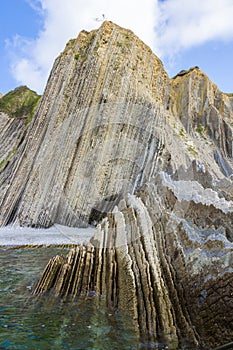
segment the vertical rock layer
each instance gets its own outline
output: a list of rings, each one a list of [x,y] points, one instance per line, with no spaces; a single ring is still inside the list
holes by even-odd
[[[12,191],[11,182],[11,178],[18,172],[18,168],[23,159],[22,155],[22,151],[24,147],[25,140],[27,139],[28,131],[34,112],[39,104],[40,98],[36,93],[24,86],[22,86],[0,97],[0,133],[1,137],[0,152],[0,204],[9,196],[18,197],[18,193]]]
[[[232,223],[232,215],[225,214],[219,209],[212,207],[208,208],[200,203],[180,201],[170,189],[158,178],[157,185],[148,185],[137,196],[129,195],[98,225],[96,232],[89,245],[74,248],[66,258],[56,257],[49,262],[41,278],[35,287],[34,295],[53,289],[56,295],[66,299],[94,295],[105,299],[110,308],[128,311],[143,340],[154,342],[162,341],[174,349],[183,344],[192,348],[212,347],[231,341],[233,328],[232,319],[232,286],[233,281],[232,268],[232,245],[226,237],[224,226]],[[219,222],[216,228],[205,223],[215,215]],[[201,222],[205,222],[204,228]]]
[[[86,224],[93,208],[102,210],[103,200],[107,197],[118,197],[123,193],[132,192],[135,184],[135,179],[140,178],[148,148],[154,153],[158,136],[156,128],[165,101],[168,79],[161,63],[146,45],[130,32],[106,21],[99,30],[90,33],[82,32],[77,39],[69,42],[64,52],[56,61],[42,101],[32,127],[32,131],[27,139],[24,152],[28,155],[23,161],[24,175],[21,180],[22,168],[13,178],[10,188],[24,188],[19,199],[7,197],[3,207],[3,223],[7,223],[16,217],[22,225],[48,226],[55,222],[71,225]],[[20,201],[20,205],[16,209],[14,205]],[[7,207],[7,215],[4,211]]]

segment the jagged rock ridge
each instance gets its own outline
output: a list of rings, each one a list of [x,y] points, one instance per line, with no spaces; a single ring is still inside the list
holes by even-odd
[[[175,349],[187,336],[192,345],[212,347],[232,340],[233,333],[232,312],[232,292],[233,191],[231,176],[233,172],[232,155],[232,130],[233,98],[221,92],[197,66],[169,80],[160,60],[133,33],[110,22],[105,22],[97,31],[81,32],[77,39],[69,41],[63,53],[56,60],[41,102],[12,161],[1,172],[1,221],[3,225],[13,222],[23,225],[47,227],[54,223],[74,226],[98,224],[95,235],[89,245],[79,247],[70,253],[67,258],[57,257],[50,261],[34,292],[39,294],[54,287],[58,296],[74,297],[92,292],[104,296],[109,307],[129,310],[141,335],[147,334],[151,341],[166,339]]]

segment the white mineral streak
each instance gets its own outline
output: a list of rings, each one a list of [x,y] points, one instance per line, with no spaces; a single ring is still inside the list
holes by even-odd
[[[229,212],[233,212],[233,201],[228,201],[224,198],[220,198],[217,192],[209,188],[204,189],[201,184],[196,181],[186,180],[188,181],[180,180],[176,181],[172,179],[170,175],[164,172],[160,173],[162,180],[163,184],[169,188],[175,195],[178,199],[180,201],[184,200],[189,201],[193,201],[196,203],[201,203],[208,206],[212,205],[221,210],[225,213]]]

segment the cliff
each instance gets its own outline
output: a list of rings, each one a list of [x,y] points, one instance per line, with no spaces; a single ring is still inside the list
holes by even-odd
[[[17,138],[24,133],[15,155],[1,171],[1,225],[14,222],[24,226],[47,227],[55,223],[76,227],[92,224],[96,226],[96,232],[90,243],[71,251],[67,258],[56,257],[50,261],[35,289],[35,295],[54,288],[56,294],[65,298],[86,295],[93,292],[106,298],[107,305],[115,309],[128,310],[140,335],[147,336],[150,341],[166,340],[174,349],[188,337],[191,346],[204,346],[213,347],[232,340],[233,334],[232,309],[233,278],[232,274],[233,244],[233,189],[231,177],[233,173],[232,150],[233,112],[233,97],[221,92],[198,67],[185,71],[170,80],[161,62],[145,44],[130,31],[105,21],[99,29],[89,33],[82,31],[76,39],[69,41],[63,53],[56,59],[44,94],[30,124],[25,131],[18,129]],[[13,138],[9,132],[7,137],[10,145]],[[7,118],[6,127],[11,124]]]
[[[0,133],[1,137],[0,150],[0,201],[2,200],[2,196],[10,185],[10,179],[14,172],[14,170],[21,156],[20,150],[26,136],[28,128],[33,116],[34,112],[40,101],[40,96],[26,87],[27,86],[22,86],[4,95],[0,96]]]

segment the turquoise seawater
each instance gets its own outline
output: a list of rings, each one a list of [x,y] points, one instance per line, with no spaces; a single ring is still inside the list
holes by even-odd
[[[8,250],[0,249],[0,349],[60,350],[63,349],[75,350],[80,349],[120,349],[118,350],[131,349],[148,348],[146,344],[140,343],[136,335],[132,325],[132,320],[125,315],[123,316],[97,304],[95,298],[81,299],[76,302],[66,302],[48,296],[38,300],[32,297],[31,293],[33,286],[39,277],[49,258],[59,253],[67,254],[67,250],[56,248],[36,248],[28,249]],[[148,347],[164,349],[166,347],[161,344],[154,344]]]

